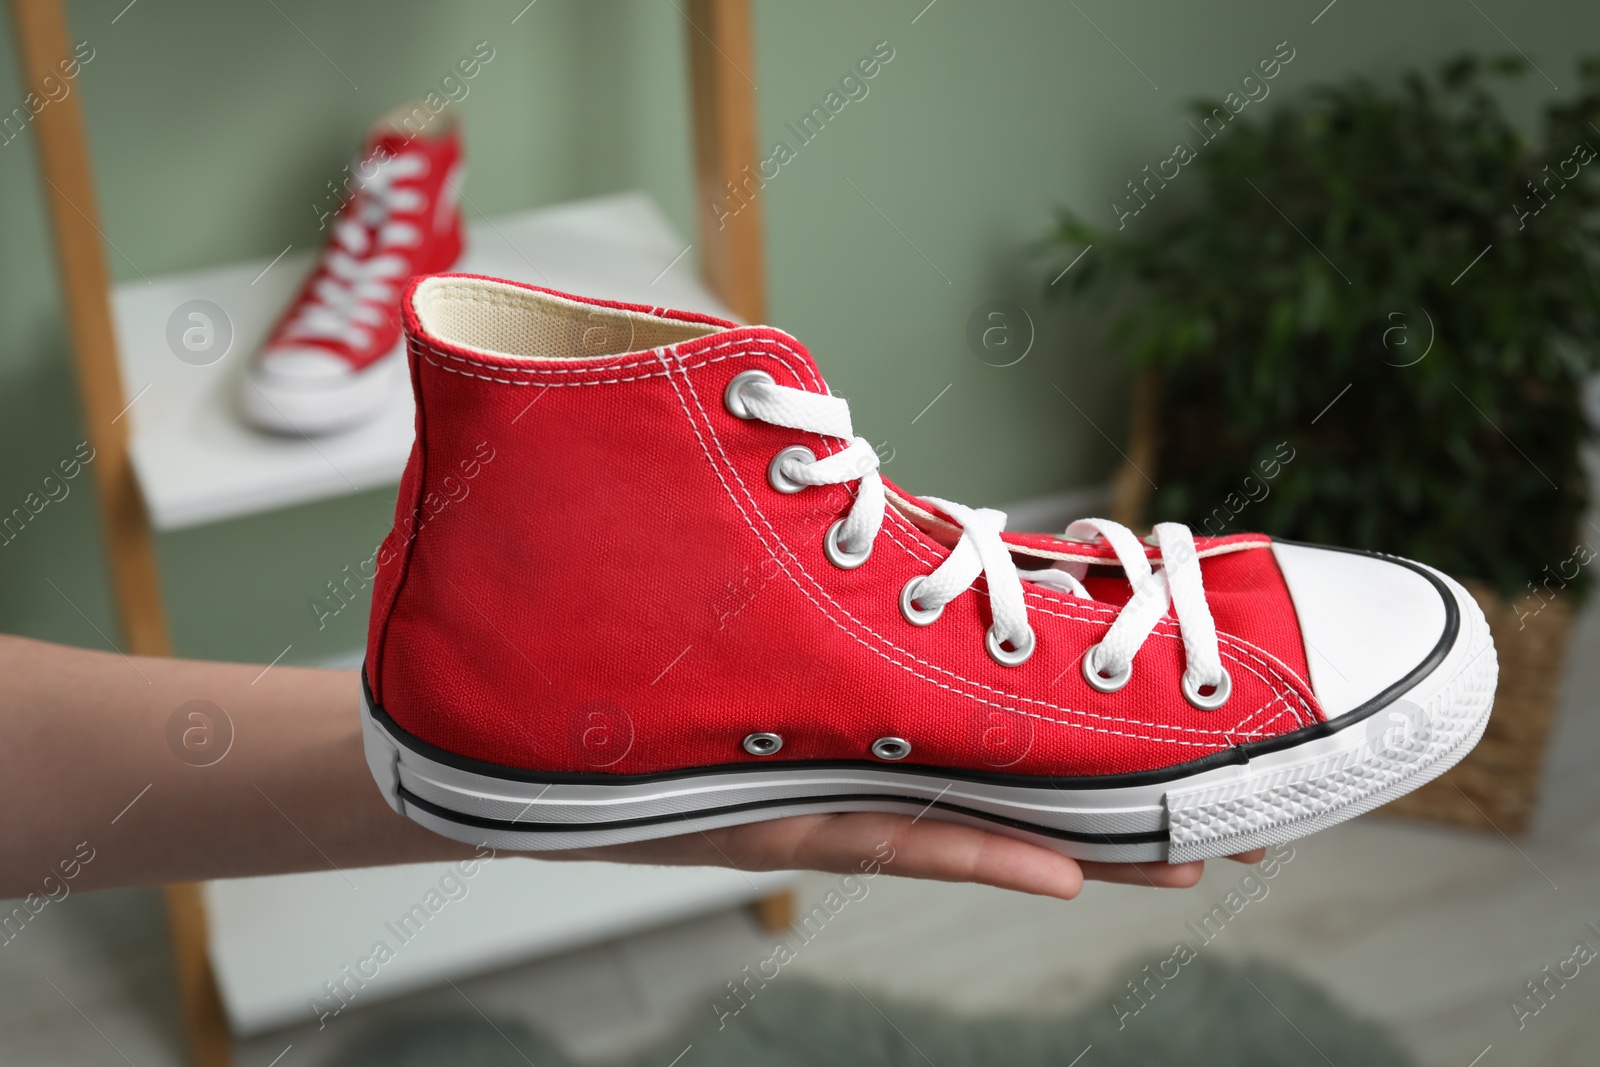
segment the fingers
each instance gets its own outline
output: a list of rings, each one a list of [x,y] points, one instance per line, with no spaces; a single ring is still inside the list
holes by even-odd
[[[888,813],[843,813],[792,817],[610,847],[541,854],[543,858],[676,865],[714,865],[752,871],[803,869],[843,874],[883,873],[943,881],[980,883],[1021,892],[1070,899],[1080,893],[1084,878],[1077,862],[1046,848],[957,824]]]
[[[1081,865],[1086,879],[1133,885],[1145,885],[1161,888],[1190,888],[1199,882],[1204,870],[1204,862],[1195,862],[1180,864],[1159,863],[1115,864],[1083,861]],[[1265,847],[1233,855],[1226,858],[1242,864],[1255,864],[1265,857]]]
[[[942,881],[979,883],[1010,890],[1065,899],[1077,897],[1085,880],[1161,888],[1191,888],[1201,879],[1204,863],[1114,863],[1074,860],[1045,847],[958,824],[895,814],[862,812],[797,816],[611,847],[543,854],[549,859],[586,859],[653,864],[723,866],[749,871],[806,869],[841,874],[883,873]],[[1264,848],[1228,857],[1241,864],[1261,861]]]
[[[766,868],[800,868],[859,874],[875,865],[884,873],[943,881],[980,883],[1021,892],[1070,899],[1081,891],[1083,878],[1078,863],[1049,849],[952,823],[881,813],[845,813],[736,827],[723,831],[731,855],[744,855]]]
[[[1162,888],[1189,888],[1197,884],[1204,870],[1203,861],[1176,865],[1163,862],[1131,863],[1108,863],[1092,861],[1081,861],[1085,879],[1097,881]]]

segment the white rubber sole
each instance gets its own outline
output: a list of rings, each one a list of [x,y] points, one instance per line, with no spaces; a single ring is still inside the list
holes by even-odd
[[[320,384],[306,384],[288,387],[259,372],[253,361],[246,371],[240,399],[243,414],[249,423],[259,429],[286,435],[322,435],[346,430],[369,421],[381,411],[403,373],[405,363],[403,344],[361,372]]]
[[[896,812],[962,823],[1038,843],[1082,860],[1183,862],[1228,855],[1304,836],[1382,805],[1441,774],[1469,753],[1487,724],[1497,678],[1497,661],[1485,618],[1469,594],[1452,580],[1438,575],[1457,607],[1455,640],[1426,674],[1362,713],[1293,734],[1276,747],[1158,781],[1100,785],[1092,779],[1045,781],[1024,776],[977,776],[902,765],[745,767],[606,780],[606,775],[537,774],[457,759],[406,735],[362,693],[362,719],[367,762],[391,807],[447,838],[509,850],[538,851],[614,845],[793,815],[853,811]]]

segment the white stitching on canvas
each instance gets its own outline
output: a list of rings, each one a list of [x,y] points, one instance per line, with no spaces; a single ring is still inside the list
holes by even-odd
[[[1218,633],[1224,647],[1234,654],[1225,656],[1257,677],[1288,704],[1283,692],[1287,689],[1303,707],[1304,701],[1296,687],[1284,676],[1300,681],[1299,676],[1273,657],[1272,664],[1263,659],[1264,651],[1231,635]],[[1102,618],[1086,617],[1052,609],[1070,607],[1090,612],[1092,616],[1115,617],[1117,611],[1110,606],[1052,595],[1049,591],[1026,589],[1025,593],[1031,598],[1030,609],[1043,614],[1078,622],[1100,622]],[[909,544],[896,533],[893,522],[886,522],[885,527],[893,541],[919,564],[937,565],[928,548],[914,539]],[[1174,640],[1182,640],[1173,623],[1161,622],[1152,634]],[[1238,657],[1247,656],[1273,677],[1272,681]],[[897,513],[891,511],[888,518],[905,523],[908,532],[915,530],[910,523]],[[1308,724],[1291,705],[1290,709],[1299,725]],[[1251,712],[1251,717],[1266,709],[1270,704]],[[1315,721],[1315,717],[1306,706],[1309,721]],[[976,595],[985,595],[982,590],[974,588]],[[1237,730],[1246,718],[1232,728]],[[1272,665],[1282,666],[1281,671]]]
[[[1058,708],[1057,710],[1066,711],[1075,714],[1079,714],[1097,718],[1108,718],[1117,721],[1125,721],[1130,722],[1136,725],[1148,726],[1156,729],[1174,729],[1187,732],[1204,733],[1208,734],[1213,733],[1225,733],[1230,731],[1203,731],[1192,728],[1180,727],[1174,727],[1166,724],[1152,723],[1144,723],[1137,720],[1125,720],[1118,717],[1110,716],[1103,716],[1088,712],[1075,711],[1074,709]],[[1276,698],[1270,701],[1262,707],[1246,716],[1242,721],[1246,721],[1275,704],[1281,701],[1287,705],[1288,703],[1280,689],[1261,675],[1261,674],[1246,664],[1241,664],[1248,670],[1259,678],[1267,687],[1269,691],[1277,694]],[[1000,691],[973,681],[969,679],[960,679],[968,684],[977,686],[1003,695],[1053,708],[1058,707],[1043,701],[1038,701],[1031,698],[1024,697],[1019,694],[1007,694]],[[814,381],[816,380],[814,370],[808,362],[800,358],[799,354],[787,349],[780,345],[785,348],[784,355],[791,356],[800,361],[801,366],[810,372]],[[752,506],[756,506],[753,497],[750,496],[748,488],[743,486],[743,481],[737,470],[728,459],[725,453],[723,458],[728,464],[736,479],[740,480],[741,488],[745,488],[746,496],[750,499]],[[761,353],[776,359],[794,374],[793,369],[782,356],[771,353]],[[912,656],[912,658],[925,664],[932,669],[939,670],[952,675],[952,677],[958,677],[952,672],[946,671],[934,664],[927,663],[918,657]],[[1279,674],[1263,663],[1263,667],[1273,674],[1281,685],[1285,682]],[[881,637],[880,635],[874,634],[874,636],[887,645],[892,648],[896,647],[893,643]],[[903,551],[908,551],[908,546],[897,537],[893,537],[898,545],[899,544]],[[771,524],[767,523],[768,528],[781,543],[783,538],[776,531],[772,529]],[[1083,619],[1068,615],[1059,616],[1074,621],[1096,621]],[[1112,609],[1108,608],[1102,609],[1095,605],[1094,610],[1104,613],[1112,613]],[[891,516],[898,521],[905,521],[903,516],[897,515],[899,513],[891,512]],[[1163,635],[1177,639],[1172,633],[1168,632]],[[926,562],[926,557],[919,557],[918,562]],[[909,522],[906,522],[907,531],[912,532]],[[1060,614],[1044,609],[1047,614]],[[1172,628],[1168,625],[1163,628],[1169,632]],[[697,396],[695,397],[696,405],[699,406],[699,401]],[[706,415],[702,406],[701,410],[702,416]],[[715,441],[715,431],[711,430],[713,438]],[[1299,699],[1299,694],[1295,693],[1296,698]],[[1299,717],[1296,713],[1296,720],[1299,721]],[[905,653],[903,649],[896,650]],[[919,549],[921,549],[920,542],[918,542]],[[806,577],[811,578],[808,572]],[[821,583],[817,583],[820,589]],[[759,539],[759,532],[752,531],[757,533]],[[709,419],[707,424],[709,430]],[[757,505],[757,510],[759,514],[759,508]],[[763,514],[763,520],[765,523],[765,518]],[[788,548],[786,542],[784,547]],[[812,577],[813,582],[817,581]],[[720,441],[718,446],[720,451]],[[1041,597],[1036,597],[1036,599],[1041,599]],[[894,536],[891,531],[891,536]]]
[[[442,350],[420,336],[413,335],[410,340],[413,345],[435,356],[482,369],[504,373],[538,376],[555,375],[605,374],[645,367],[662,366],[658,353],[677,346],[665,346],[650,350],[649,359],[587,367],[536,366],[510,367],[485,362]],[[767,338],[739,338],[706,347],[694,355],[704,356],[730,349],[734,351],[691,362],[677,361],[678,367],[686,371],[744,355],[764,355],[781,358],[777,353],[764,351],[759,345],[777,343]],[[665,369],[635,376],[569,383],[585,385],[609,384],[669,376],[670,370]],[[463,372],[428,359],[429,364],[441,369],[503,384],[519,385],[556,383],[533,383]]]
[[[920,678],[965,698],[1019,714],[1073,728],[1084,729],[1153,741],[1179,744],[1194,747],[1217,747],[1214,743],[1190,742],[1167,737],[1153,737],[1052,718],[1038,713],[1005,706],[972,694],[962,692],[953,686],[923,674],[908,664],[900,661],[870,644],[852,629],[833,616],[804,586],[796,582],[802,593],[842,630],[881,658]],[[863,626],[863,631],[907,658],[932,670],[947,674],[976,689],[986,690],[999,696],[1038,705],[1069,714],[1092,718],[1126,723],[1136,726],[1194,734],[1210,737],[1220,737],[1227,741],[1228,730],[1206,730],[1189,727],[1181,727],[1158,723],[1150,723],[1067,708],[1018,694],[1006,693],[970,679],[961,678],[948,670],[926,661],[897,647],[868,628]],[[681,404],[690,418],[691,426],[708,460],[747,524],[760,542],[767,544],[746,511],[744,504],[733,492],[722,472],[706,445],[700,426],[694,419],[675,380],[668,378],[678,396]],[[826,591],[821,589],[821,584],[805,570],[791,548],[765,518],[762,514],[762,520],[777,542],[791,558],[800,572],[817,585],[823,595],[827,596]],[[732,461],[723,453],[724,462],[754,507],[754,501]],[[762,353],[780,362],[791,374],[795,374],[794,368],[781,355],[774,353]],[[706,413],[697,396],[691,387],[690,396],[704,418]],[[1282,699],[1282,694],[1276,692],[1269,704],[1274,704]],[[799,359],[798,353],[789,352],[784,354]],[[843,612],[842,607],[836,604],[836,608]],[[685,384],[691,384],[685,375]],[[705,425],[710,429],[709,418]],[[712,440],[717,440],[712,430]],[[718,452],[722,451],[718,440]],[[668,357],[663,353],[663,362]]]
[[[748,525],[759,541],[765,541],[718,468],[681,393],[672,377],[674,367],[683,372],[688,385],[687,375],[690,371],[732,358],[761,355],[774,359],[798,379],[802,377],[789,362],[790,357],[798,361],[814,385],[822,386],[812,366],[780,341],[769,338],[742,338],[707,347],[694,354],[697,358],[679,359],[674,346],[652,350],[650,354],[654,359],[586,368],[548,367],[508,368],[475,360],[441,350],[419,337],[412,336],[411,341],[416,348],[444,359],[487,370],[541,377],[564,374],[613,374],[617,371],[650,366],[661,366],[661,370],[638,375],[557,382],[512,379],[463,371],[423,356],[426,362],[444,371],[482,380],[517,386],[538,385],[545,387],[602,385],[644,380],[657,377],[666,377],[676,392],[705,455]],[[1273,699],[1240,720],[1232,728],[1221,730],[1208,730],[1157,723],[1149,723],[1117,716],[1110,716],[1058,706],[1045,701],[1007,693],[962,677],[912,655],[911,658],[917,662],[957,678],[963,683],[1010,699],[1019,700],[1073,715],[1122,723],[1151,729],[1173,731],[1227,739],[1230,734],[1237,736],[1245,723],[1280,702],[1299,719],[1282,692],[1257,670],[1235,657],[1229,657],[1261,680],[1274,695]],[[1016,708],[1009,708],[978,696],[962,692],[953,686],[921,674],[913,668],[878,650],[837,619],[805,589],[797,582],[804,594],[843,630],[881,657],[922,679],[970,700],[1070,727],[1085,729],[1148,740],[1207,747],[1198,743],[1162,737],[1145,737],[1082,723],[1064,721]],[[793,551],[763,515],[762,519],[773,536],[789,555],[802,574],[820,587],[820,583],[801,566]],[[1046,614],[1078,622],[1090,622],[1098,620],[1052,611],[1044,605],[1052,602],[1034,592],[1033,597],[1039,610]],[[920,562],[928,562],[891,532],[891,537],[902,550]],[[723,458],[749,498],[749,492],[724,452]],[[892,648],[893,644],[864,626],[865,632]],[[1263,667],[1282,684],[1285,680],[1274,670],[1262,662]],[[704,417],[705,411],[691,387],[691,396]],[[1110,610],[1084,606],[1098,615]],[[890,512],[897,521],[907,521],[897,513]],[[731,347],[740,351],[715,354]],[[1164,632],[1162,636],[1177,640],[1176,635]],[[777,351],[766,351],[765,345],[772,345]],[[1246,655],[1261,662],[1253,653],[1246,651]],[[1284,712],[1280,712],[1272,721],[1280,718]],[[828,447],[830,452],[834,450],[831,441]],[[904,650],[896,649],[904,655]]]

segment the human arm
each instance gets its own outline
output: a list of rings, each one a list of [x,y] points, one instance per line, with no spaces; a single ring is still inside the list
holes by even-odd
[[[473,856],[474,849],[434,834],[390,810],[372,781],[363,754],[355,676],[349,672],[120,656],[0,635],[0,806],[8,824],[0,836],[0,898],[24,896],[72,866],[74,890],[455,859]],[[895,856],[890,874],[993,885],[1070,899],[1087,879],[1171,887],[1193,885],[1203,865],[1080,863],[1039,846],[956,824],[892,814],[852,813],[800,816],[609,848],[538,854],[543,859],[732,866],[747,870],[802,869],[850,872],[886,842]]]

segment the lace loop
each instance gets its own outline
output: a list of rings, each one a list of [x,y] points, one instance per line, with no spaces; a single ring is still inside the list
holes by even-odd
[[[1226,680],[1214,622],[1204,590],[1196,545],[1191,531],[1184,525],[1168,522],[1155,525],[1154,531],[1185,651],[1185,683],[1195,691],[1205,688],[1221,690]]]
[[[1082,519],[1068,526],[1066,539],[1109,544],[1131,587],[1131,594],[1100,641],[1085,652],[1084,677],[1101,692],[1115,692],[1131,677],[1133,659],[1172,606],[1184,645],[1183,693],[1197,708],[1218,708],[1231,694],[1231,680],[1222,664],[1214,621],[1206,597],[1197,549],[1190,529],[1177,523],[1158,523],[1154,535],[1161,567],[1152,566],[1143,543],[1126,527],[1106,519]],[[807,460],[804,448],[785,449],[771,464],[785,481],[801,487],[856,483],[855,499],[846,516],[829,527],[826,549],[837,565],[854,567],[864,563],[881,529],[887,501],[875,449],[853,430],[846,400],[778,385],[765,375],[749,372],[729,388],[728,407],[735,416],[848,441],[847,447],[824,458]],[[961,527],[957,543],[931,574],[910,580],[900,592],[900,608],[907,621],[920,626],[934,623],[949,603],[984,576],[992,617],[985,644],[995,661],[1013,667],[1029,659],[1037,642],[1026,609],[1023,581],[1092,600],[1081,579],[1059,567],[1020,573],[1003,536],[1006,513],[927,496],[926,500]]]
[[[987,581],[996,642],[1010,643],[1018,652],[1032,648],[1033,634],[1027,619],[1023,589],[1017,569],[1001,536],[1007,517],[1004,512],[992,509],[974,509],[939,498],[925,498],[962,526],[962,533],[953,551],[918,588],[918,601],[926,608],[942,607],[972,585],[981,572]]]

